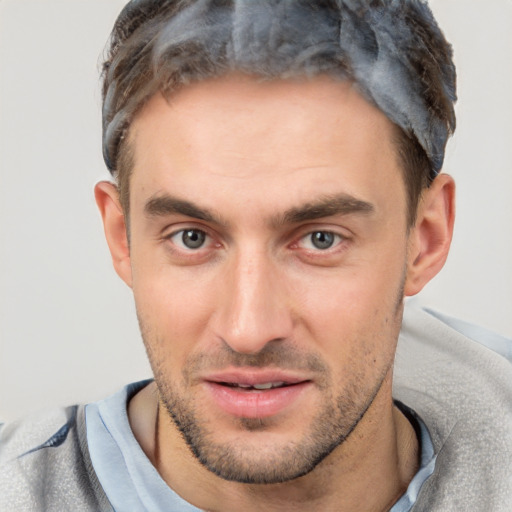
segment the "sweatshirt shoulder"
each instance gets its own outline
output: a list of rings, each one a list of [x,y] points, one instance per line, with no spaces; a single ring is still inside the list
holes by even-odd
[[[112,510],[108,505],[100,506],[98,501],[101,491],[89,461],[85,435],[79,432],[85,432],[85,426],[82,406],[76,405],[38,413],[27,418],[9,423],[0,426],[0,510],[40,511],[45,510]]]
[[[72,406],[37,412],[28,417],[0,425],[0,467],[15,459],[36,451],[45,447],[58,446],[66,440],[70,430],[75,426],[78,406]]]

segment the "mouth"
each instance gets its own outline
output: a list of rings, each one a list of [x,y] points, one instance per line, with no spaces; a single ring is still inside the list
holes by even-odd
[[[240,371],[218,375],[213,375],[204,380],[204,384],[209,392],[215,406],[228,415],[240,418],[264,418],[277,415],[288,410],[298,403],[306,391],[312,387],[312,381],[304,378],[282,374],[272,375],[268,372]]]

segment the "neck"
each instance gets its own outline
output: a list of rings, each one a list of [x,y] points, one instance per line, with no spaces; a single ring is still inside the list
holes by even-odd
[[[129,416],[132,429],[143,450],[169,486],[187,501],[204,510],[228,512],[242,510],[249,512],[263,510],[270,512],[281,511],[323,510],[381,512],[389,509],[402,495],[418,468],[418,441],[411,425],[402,413],[392,405],[391,393],[383,393],[391,386],[385,386],[356,428],[345,442],[340,445],[309,474],[285,483],[266,485],[256,485],[225,481],[204,468],[192,454],[164,408],[158,404],[156,386],[151,384],[136,395],[129,404]]]

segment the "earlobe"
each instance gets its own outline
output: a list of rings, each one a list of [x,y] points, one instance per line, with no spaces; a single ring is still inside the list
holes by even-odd
[[[105,235],[111,254],[114,267],[117,273],[126,284],[131,287],[132,283],[131,263],[128,239],[124,213],[119,200],[119,196],[117,188],[113,183],[107,181],[103,181],[96,184],[94,191],[96,200],[103,222]]]
[[[408,267],[405,288],[405,296],[411,296],[417,294],[442,268],[447,258],[452,238],[455,213],[455,184],[452,177],[442,173],[434,181],[429,188],[425,190],[420,201],[416,222],[409,235]]]

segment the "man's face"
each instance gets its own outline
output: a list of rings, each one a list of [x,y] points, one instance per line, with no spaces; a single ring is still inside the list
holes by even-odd
[[[130,187],[131,275],[126,279],[133,288],[140,325],[158,387],[166,416],[161,428],[174,429],[176,423],[200,462],[225,479],[259,483],[285,481],[307,473],[358,427],[362,436],[364,419],[378,404],[391,403],[391,367],[400,326],[407,253],[406,194],[393,142],[393,127],[383,114],[363,100],[351,85],[324,78],[263,83],[237,75],[186,86],[167,103],[159,94],[149,102],[133,123],[130,134],[134,155],[134,168]]]

